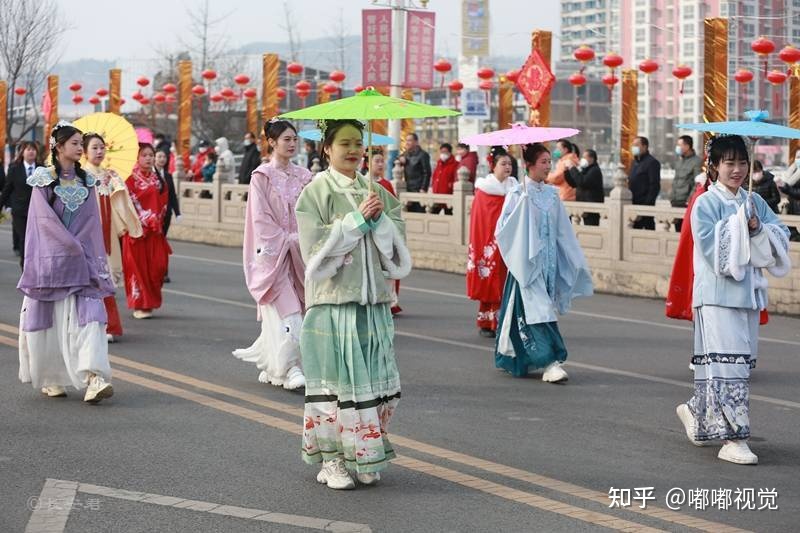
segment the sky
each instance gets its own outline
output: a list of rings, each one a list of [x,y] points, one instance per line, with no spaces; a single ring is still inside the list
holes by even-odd
[[[146,59],[157,56],[156,50],[175,49],[178,36],[188,32],[187,9],[196,8],[204,0],[139,0],[135,2],[116,0],[55,0],[61,7],[70,28],[66,33],[62,42],[60,58],[63,62],[89,58],[109,60],[128,59]],[[542,29],[559,32],[559,0],[490,0],[491,55],[518,55],[529,51],[531,30]],[[286,41],[284,2],[280,0],[209,0],[211,16],[226,16],[218,28],[229,36],[231,47],[236,47],[252,42],[271,42]],[[360,9],[380,7],[367,0],[295,0],[288,3],[301,39],[331,36],[341,13],[345,27],[351,29],[351,34],[361,34]],[[436,55],[456,56],[460,50],[461,0],[429,0],[428,9],[436,13]],[[421,6],[420,0],[406,0],[407,5]],[[379,0],[379,5],[388,0]]]

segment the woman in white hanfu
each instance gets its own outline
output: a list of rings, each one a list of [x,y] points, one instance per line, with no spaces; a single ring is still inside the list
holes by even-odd
[[[292,390],[305,386],[299,347],[299,337],[304,309],[304,266],[299,244],[295,205],[302,190],[311,180],[311,173],[306,168],[293,164],[290,160],[296,153],[298,143],[296,130],[289,121],[273,120],[265,124],[265,135],[274,152],[271,161],[261,165],[253,171],[249,187],[243,250],[244,272],[247,286],[258,307],[258,317],[261,321],[261,334],[250,347],[233,351],[233,355],[240,359],[255,363],[260,372],[259,381]]]
[[[767,281],[762,272],[763,267],[775,277],[785,276],[792,268],[788,254],[789,231],[759,195],[741,189],[750,168],[748,149],[742,137],[733,135],[714,138],[708,148],[708,176],[715,182],[696,201],[691,214],[691,225],[694,244],[693,269],[694,346],[692,362],[694,366],[694,395],[689,401],[678,406],[677,413],[691,442],[699,447],[717,441],[724,442],[717,458],[739,464],[757,464],[758,458],[749,448],[747,441],[750,436],[749,405],[749,382],[751,369],[755,367],[758,350],[759,313],[767,306]]]

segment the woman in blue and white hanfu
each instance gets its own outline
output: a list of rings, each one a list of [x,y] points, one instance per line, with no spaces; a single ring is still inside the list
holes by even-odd
[[[494,365],[518,377],[527,375],[530,369],[543,369],[542,381],[554,383],[567,381],[568,375],[561,365],[567,357],[567,351],[557,325],[557,314],[567,313],[574,297],[591,295],[593,291],[591,277],[586,261],[556,187],[545,183],[551,164],[550,153],[544,145],[537,143],[526,146],[522,154],[529,172],[524,185],[515,186],[507,196],[495,233],[499,249],[509,271],[505,286],[498,323],[499,328]]]
[[[708,175],[714,182],[705,194],[699,196],[690,215],[694,245],[693,269],[694,348],[692,361],[694,365],[694,395],[689,401],[678,406],[677,411],[690,441],[699,447],[721,439],[723,445],[718,455],[720,459],[739,464],[757,464],[758,458],[748,447],[747,440],[750,436],[749,407],[749,381],[751,369],[755,367],[758,349],[759,314],[767,305],[767,281],[762,272],[762,267],[777,278],[786,275],[791,267],[788,251],[789,231],[757,193],[748,194],[741,186],[748,176],[750,165],[747,147],[742,137],[733,135],[712,139],[708,149]]]

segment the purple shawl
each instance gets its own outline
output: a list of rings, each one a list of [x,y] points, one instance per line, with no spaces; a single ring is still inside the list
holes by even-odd
[[[17,287],[29,299],[23,326],[23,331],[37,331],[52,327],[54,303],[71,295],[75,295],[80,327],[92,322],[107,323],[107,317],[102,299],[114,293],[105,252],[98,206],[96,201],[91,201],[93,192],[73,214],[69,228],[65,227],[62,218],[65,206],[56,195],[52,207],[48,201],[53,192],[49,187],[35,186],[32,192],[26,231],[24,270]]]

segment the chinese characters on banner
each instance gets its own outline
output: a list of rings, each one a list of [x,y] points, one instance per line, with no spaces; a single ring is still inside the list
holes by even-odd
[[[433,85],[433,63],[435,38],[435,13],[424,11],[408,11],[406,44],[405,75],[404,87],[411,88],[430,89]]]
[[[528,102],[531,108],[538,109],[541,102],[549,93],[555,82],[555,78],[551,71],[549,66],[538,50],[534,50],[529,56],[521,70],[516,83],[517,86]]]
[[[462,55],[466,57],[475,56],[489,56],[489,11],[488,0],[462,0]]]
[[[362,86],[387,86],[391,84],[392,36],[391,31],[392,9],[378,9],[374,10],[362,10]]]

